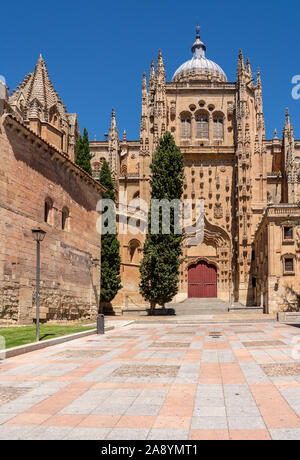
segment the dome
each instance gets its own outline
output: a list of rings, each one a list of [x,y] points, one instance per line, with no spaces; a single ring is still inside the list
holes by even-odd
[[[184,82],[192,80],[206,80],[224,82],[228,81],[225,73],[219,65],[212,61],[206,58],[205,54],[206,50],[206,46],[201,42],[199,32],[199,27],[197,27],[197,31],[196,40],[192,47],[193,58],[180,66],[176,71],[172,79],[173,82]]]

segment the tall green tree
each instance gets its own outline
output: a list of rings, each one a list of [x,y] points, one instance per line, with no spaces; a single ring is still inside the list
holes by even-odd
[[[167,132],[160,141],[155,154],[151,167],[152,175],[150,183],[151,189],[151,202],[148,225],[148,231],[145,242],[143,258],[140,267],[141,282],[140,283],[140,291],[143,296],[151,304],[150,314],[153,314],[157,304],[162,306],[166,303],[171,301],[178,291],[179,275],[179,268],[182,261],[182,234],[177,234],[175,226],[176,218],[180,218],[178,210],[171,208],[170,217],[170,234],[164,234],[164,226],[161,212],[159,215],[159,230],[158,234],[151,233],[151,216],[153,204],[152,200],[166,200],[171,201],[175,199],[180,200],[183,193],[184,168],[183,157],[171,134]]]
[[[77,139],[76,148],[75,163],[79,166],[90,175],[92,175],[92,171],[91,160],[93,156],[90,151],[89,140],[88,135],[88,131],[84,127],[83,138],[79,132],[79,134]]]
[[[113,233],[106,233],[101,235],[101,280],[100,301],[106,303],[111,302],[121,288],[120,267],[121,263],[120,252],[120,244],[117,236],[117,232]],[[103,194],[103,198],[112,200],[115,204],[116,199],[115,190],[108,163],[104,160],[100,174],[100,183],[106,188],[106,192]],[[106,212],[107,217],[103,224],[104,228],[108,226],[108,220],[114,221],[116,230],[116,215],[115,210],[110,210],[107,214],[108,208],[104,208],[104,213]]]

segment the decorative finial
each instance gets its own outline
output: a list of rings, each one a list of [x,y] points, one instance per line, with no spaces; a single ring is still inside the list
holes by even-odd
[[[192,47],[192,52],[195,58],[198,58],[205,57],[206,47],[202,42],[200,39],[200,27],[198,24],[196,27],[196,40]]]
[[[260,69],[258,66],[257,73],[257,87],[260,88],[261,88],[261,76]]]
[[[156,83],[155,68],[154,64],[154,60],[152,60],[151,63],[150,75],[149,82],[149,89],[152,90],[155,88]]]
[[[289,110],[290,109],[286,108],[285,121],[285,129],[289,129],[290,125],[290,117]]]
[[[250,59],[248,57],[247,60],[247,72],[250,74],[252,74],[251,67]]]
[[[142,83],[142,88],[143,90],[147,90],[147,84],[146,73],[144,69]]]
[[[124,129],[123,137],[123,141],[126,142],[127,140],[127,136],[126,129]]]

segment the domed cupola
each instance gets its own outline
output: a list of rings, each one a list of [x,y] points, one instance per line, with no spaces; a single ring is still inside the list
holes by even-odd
[[[175,73],[172,79],[173,82],[185,82],[193,80],[205,80],[221,82],[226,82],[228,81],[225,73],[219,65],[212,61],[206,58],[205,54],[206,50],[206,46],[201,42],[199,31],[201,27],[197,26],[196,40],[192,47],[193,58],[180,66]]]

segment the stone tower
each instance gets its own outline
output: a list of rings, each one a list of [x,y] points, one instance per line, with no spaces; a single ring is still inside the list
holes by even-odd
[[[73,160],[75,155],[75,148],[78,129],[78,123],[76,114],[69,114],[53,86],[48,73],[45,62],[40,54],[34,72],[28,74],[13,93],[9,100],[11,108],[15,115],[34,132],[67,155]]]

